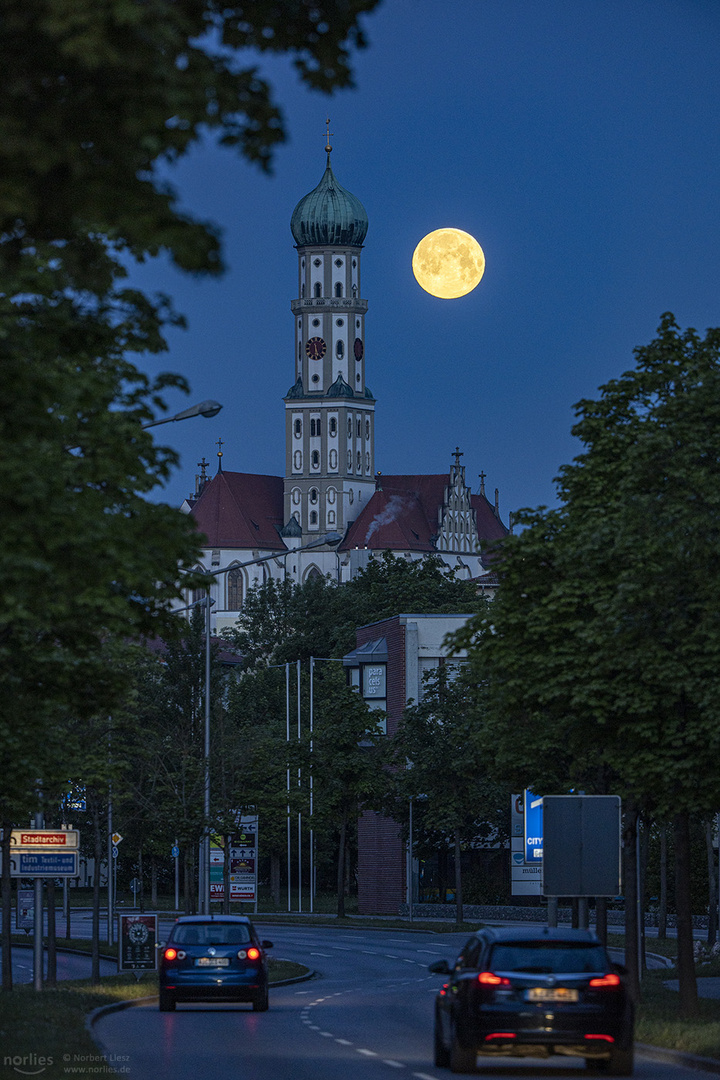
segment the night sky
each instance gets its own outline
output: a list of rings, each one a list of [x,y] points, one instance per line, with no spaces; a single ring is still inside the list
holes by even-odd
[[[191,491],[202,455],[217,469],[217,438],[223,439],[224,469],[284,475],[284,394],[294,381],[294,322],[289,302],[297,296],[297,258],[288,222],[297,201],[317,185],[325,168],[325,119],[331,117],[334,174],[365,206],[370,224],[362,256],[362,295],[369,303],[366,325],[366,379],[376,399],[376,468],[385,473],[438,473],[448,471],[457,444],[473,491],[483,470],[489,497],[498,487],[502,517],[522,506],[553,505],[557,470],[580,450],[570,434],[574,403],[633,365],[632,349],[653,339],[662,312],[673,311],[682,328],[720,326],[720,82],[718,71],[720,4],[713,0],[387,0],[364,21],[370,48],[355,56],[356,88],[327,97],[301,89],[289,60],[249,57],[274,85],[289,131],[269,178],[228,151],[205,146],[168,174],[189,211],[222,227],[228,271],[220,281],[186,277],[159,259],[133,273],[134,283],[170,294],[189,322],[189,330],[170,334],[170,351],[147,369],[181,371],[193,385],[191,398],[171,397],[171,412],[208,397],[225,404],[220,416],[156,428],[156,439],[180,450],[182,465],[160,497],[178,505]],[[487,262],[484,279],[468,297],[438,300],[419,288],[411,273],[412,250],[427,232],[447,225],[465,230],[480,240]]]

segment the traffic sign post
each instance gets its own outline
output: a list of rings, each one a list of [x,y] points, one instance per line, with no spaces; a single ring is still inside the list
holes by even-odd
[[[619,796],[570,795],[566,796],[545,796],[543,802],[544,824],[543,892],[549,896],[598,897],[619,895],[621,888],[620,870],[621,804]]]
[[[35,851],[11,850],[10,863],[12,877],[77,877],[79,873],[79,854],[78,850],[64,851]]]
[[[68,850],[79,848],[79,831],[70,829],[64,830],[36,829],[12,829],[11,834],[11,852],[24,850],[33,851]]]

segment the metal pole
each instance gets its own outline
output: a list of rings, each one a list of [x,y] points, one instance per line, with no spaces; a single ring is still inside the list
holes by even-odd
[[[291,912],[291,829],[290,806],[290,768],[289,755],[290,733],[290,666],[289,662],[285,664],[286,676],[286,729],[287,763],[286,777],[287,789],[287,911]]]
[[[115,896],[114,891],[114,873],[113,843],[112,788],[112,778],[108,783],[107,845],[108,857],[108,912],[107,939],[110,946],[114,945],[114,935],[113,912]],[[108,758],[111,763],[111,726],[108,732]]]
[[[413,800],[410,796],[409,805],[409,826],[408,859],[409,911],[410,921],[413,921],[413,901],[414,897],[413,890]]]
[[[310,690],[309,713],[310,741],[310,770],[309,787],[310,791],[309,798],[310,828],[310,912],[314,913],[314,841],[313,818],[314,809],[313,800],[313,780],[312,763],[313,741],[313,711],[314,705],[313,701],[314,679],[314,658],[310,657]]]
[[[175,868],[174,866],[175,876],[175,910],[179,911],[179,854],[174,857]],[[176,849],[179,849],[178,841],[176,838],[175,843]]]
[[[33,947],[33,983],[35,991],[41,991],[43,987],[43,877],[34,877],[34,924]],[[35,829],[42,829],[44,825],[43,813],[39,811],[35,816]]]
[[[298,912],[302,912],[302,817],[301,810],[298,808]],[[299,745],[301,737],[301,687],[300,683],[301,673],[301,662],[298,658],[297,663],[297,721],[298,729],[297,736]],[[301,786],[301,769],[298,765],[298,790]]]
[[[640,815],[638,814],[636,820],[636,898],[637,920],[638,977],[638,981],[642,981],[642,949],[644,929],[643,910],[641,891],[641,869],[640,846]]]
[[[204,816],[205,820],[203,842],[203,905],[200,913],[210,915],[210,760],[210,711],[211,631],[211,604],[210,587],[209,582],[206,595],[205,688],[205,711],[204,756],[205,769],[204,784]]]

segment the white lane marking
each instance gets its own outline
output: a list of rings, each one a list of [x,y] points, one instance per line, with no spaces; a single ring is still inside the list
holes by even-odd
[[[318,1033],[323,1037],[333,1038],[332,1033],[326,1031],[322,1031]]]
[[[353,951],[352,947],[334,945],[331,947],[338,951]]]
[[[412,1074],[418,1080],[437,1080],[437,1077],[427,1074],[417,1072]]]
[[[402,958],[404,962],[412,964],[416,964],[418,962],[411,959],[406,958]]]
[[[389,1066],[401,1069],[407,1067],[403,1063],[390,1059],[382,1059],[383,1063]]]
[[[423,953],[434,954],[439,949],[417,949],[416,951],[419,953]]]
[[[396,959],[400,958],[396,955],[390,954],[384,954],[386,958]]]
[[[345,1039],[337,1038],[334,1041],[340,1045],[347,1046],[351,1046],[353,1045],[351,1041]]]
[[[356,1052],[363,1055],[370,1057],[378,1057],[377,1053],[368,1049],[359,1048]]]
[[[314,956],[318,956],[327,958],[331,958],[331,954],[326,954],[319,952],[311,952],[310,956],[311,955]]]

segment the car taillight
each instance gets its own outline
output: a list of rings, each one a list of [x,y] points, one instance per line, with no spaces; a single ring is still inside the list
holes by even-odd
[[[592,978],[589,982],[589,986],[593,988],[599,988],[618,987],[620,984],[620,978],[618,974],[611,972],[599,977]]]
[[[504,1041],[514,1039],[517,1037],[515,1032],[495,1032],[497,1033],[492,1033],[485,1036],[485,1041],[487,1042],[493,1040],[502,1040]]]
[[[478,974],[477,980],[481,985],[494,986],[511,986],[509,978],[499,976],[489,971],[483,971]]]
[[[169,948],[165,950],[164,957],[167,960],[172,960],[176,959],[177,955],[177,951],[173,948]]]
[[[261,954],[259,949],[255,947],[252,947],[247,950],[247,958],[251,960],[257,960],[260,958]]]
[[[585,1034],[584,1037],[585,1040],[598,1040],[605,1041],[610,1043],[614,1043],[614,1037],[606,1034]]]

